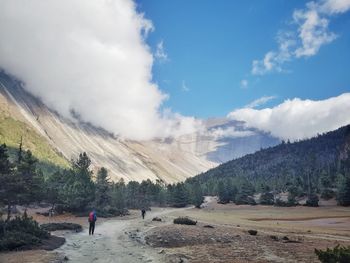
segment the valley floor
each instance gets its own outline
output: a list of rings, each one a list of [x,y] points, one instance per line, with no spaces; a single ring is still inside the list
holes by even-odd
[[[329,204],[316,208],[301,207],[287,208],[260,206],[237,206],[233,204],[217,204],[215,198],[209,198],[203,209],[187,208],[183,209],[155,208],[148,212],[145,221],[141,219],[138,211],[133,211],[130,216],[116,219],[100,220],[96,227],[95,237],[89,236],[86,229],[81,233],[77,234],[69,233],[56,233],[65,236],[67,240],[64,246],[52,252],[40,250],[0,254],[0,262],[61,262],[66,256],[72,262],[210,262],[318,262],[314,252],[315,248],[333,247],[338,244],[350,246],[350,208],[339,207]],[[179,216],[187,216],[198,221],[196,226],[173,225],[172,220]],[[86,218],[56,217],[56,221],[74,221],[86,225]],[[247,231],[251,229],[259,231],[256,236],[249,235]],[[154,216],[160,217],[163,221],[159,222],[151,221]],[[49,220],[43,217],[37,217],[38,221]]]

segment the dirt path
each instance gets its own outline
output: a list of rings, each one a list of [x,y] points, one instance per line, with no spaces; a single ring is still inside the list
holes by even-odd
[[[101,263],[116,262],[120,263],[145,262],[167,262],[165,255],[163,255],[157,250],[151,248],[145,245],[141,242],[143,234],[154,227],[151,220],[156,216],[162,216],[175,211],[184,210],[182,209],[167,209],[165,208],[150,212],[146,215],[146,219],[142,220],[141,218],[126,220],[112,220],[105,222],[100,225],[96,225],[95,234],[94,236],[88,236],[88,230],[84,230],[82,233],[66,236],[67,240],[65,244],[60,248],[56,250],[58,252],[69,259],[69,262],[88,262]],[[140,233],[137,238],[130,238],[129,234],[130,232],[135,233]]]

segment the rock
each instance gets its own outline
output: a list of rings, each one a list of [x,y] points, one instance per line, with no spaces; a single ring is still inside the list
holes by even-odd
[[[288,241],[290,239],[286,236],[285,236],[282,238],[284,241]]]
[[[158,254],[164,254],[165,253],[164,249],[163,249],[159,251]]]
[[[64,256],[63,260],[66,261],[68,261],[70,259],[66,256]]]
[[[154,217],[152,220],[152,221],[156,221],[161,222],[162,220],[162,219],[158,217]]]
[[[258,231],[256,230],[248,230],[248,233],[251,235],[256,236]]]
[[[284,243],[303,243],[301,241],[295,240],[288,240],[284,241]]]
[[[214,226],[210,225],[205,225],[202,227],[207,228],[214,228]]]
[[[237,225],[237,227],[240,227],[240,225]]]
[[[275,241],[278,241],[278,237],[274,235],[271,235],[270,238]]]

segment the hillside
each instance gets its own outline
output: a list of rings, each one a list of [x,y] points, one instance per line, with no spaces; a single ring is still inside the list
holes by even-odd
[[[75,158],[80,152],[87,152],[92,161],[94,170],[102,166],[107,168],[111,177],[115,181],[121,178],[127,181],[133,180],[140,181],[147,179],[155,180],[159,179],[168,183],[181,181],[214,167],[220,163],[255,151],[261,148],[277,144],[279,140],[267,134],[254,130],[250,131],[251,135],[246,137],[224,138],[212,135],[213,131],[233,127],[238,130],[244,130],[243,124],[225,119],[212,119],[205,122],[208,132],[201,134],[196,133],[184,135],[178,138],[157,139],[150,141],[134,141],[122,139],[102,129],[81,121],[73,116],[69,119],[63,117],[45,105],[39,100],[24,90],[21,82],[0,71],[0,114],[1,118],[0,127],[1,133],[0,142],[5,142],[12,147],[17,147],[22,135],[24,140],[24,146],[33,151],[34,155],[41,160],[60,166],[66,166],[71,158]]]
[[[213,180],[216,181],[221,178],[240,177],[246,178],[257,186],[262,183],[273,185],[279,185],[282,189],[286,182],[296,181],[300,181],[303,185],[307,185],[308,176],[310,176],[311,183],[316,187],[319,183],[320,175],[326,175],[332,184],[335,182],[337,172],[339,172],[339,161],[349,158],[348,154],[350,149],[350,125],[332,131],[310,139],[294,142],[283,142],[277,146],[264,149],[252,154],[227,162],[196,176],[194,179],[188,181],[199,180],[203,183]]]

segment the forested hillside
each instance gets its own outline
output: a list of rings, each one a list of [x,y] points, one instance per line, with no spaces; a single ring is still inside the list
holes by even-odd
[[[199,180],[206,194],[218,194],[220,191],[220,182],[224,181],[223,185],[232,185],[239,188],[236,191],[244,184],[249,184],[251,189],[250,194],[257,192],[262,192],[270,190],[283,191],[288,191],[293,188],[297,195],[316,193],[329,192],[336,188],[343,176],[348,174],[347,166],[349,161],[350,139],[350,124],[331,132],[326,133],[310,139],[294,142],[283,142],[277,146],[261,150],[253,154],[247,155],[241,158],[230,161],[186,181],[190,184]]]

